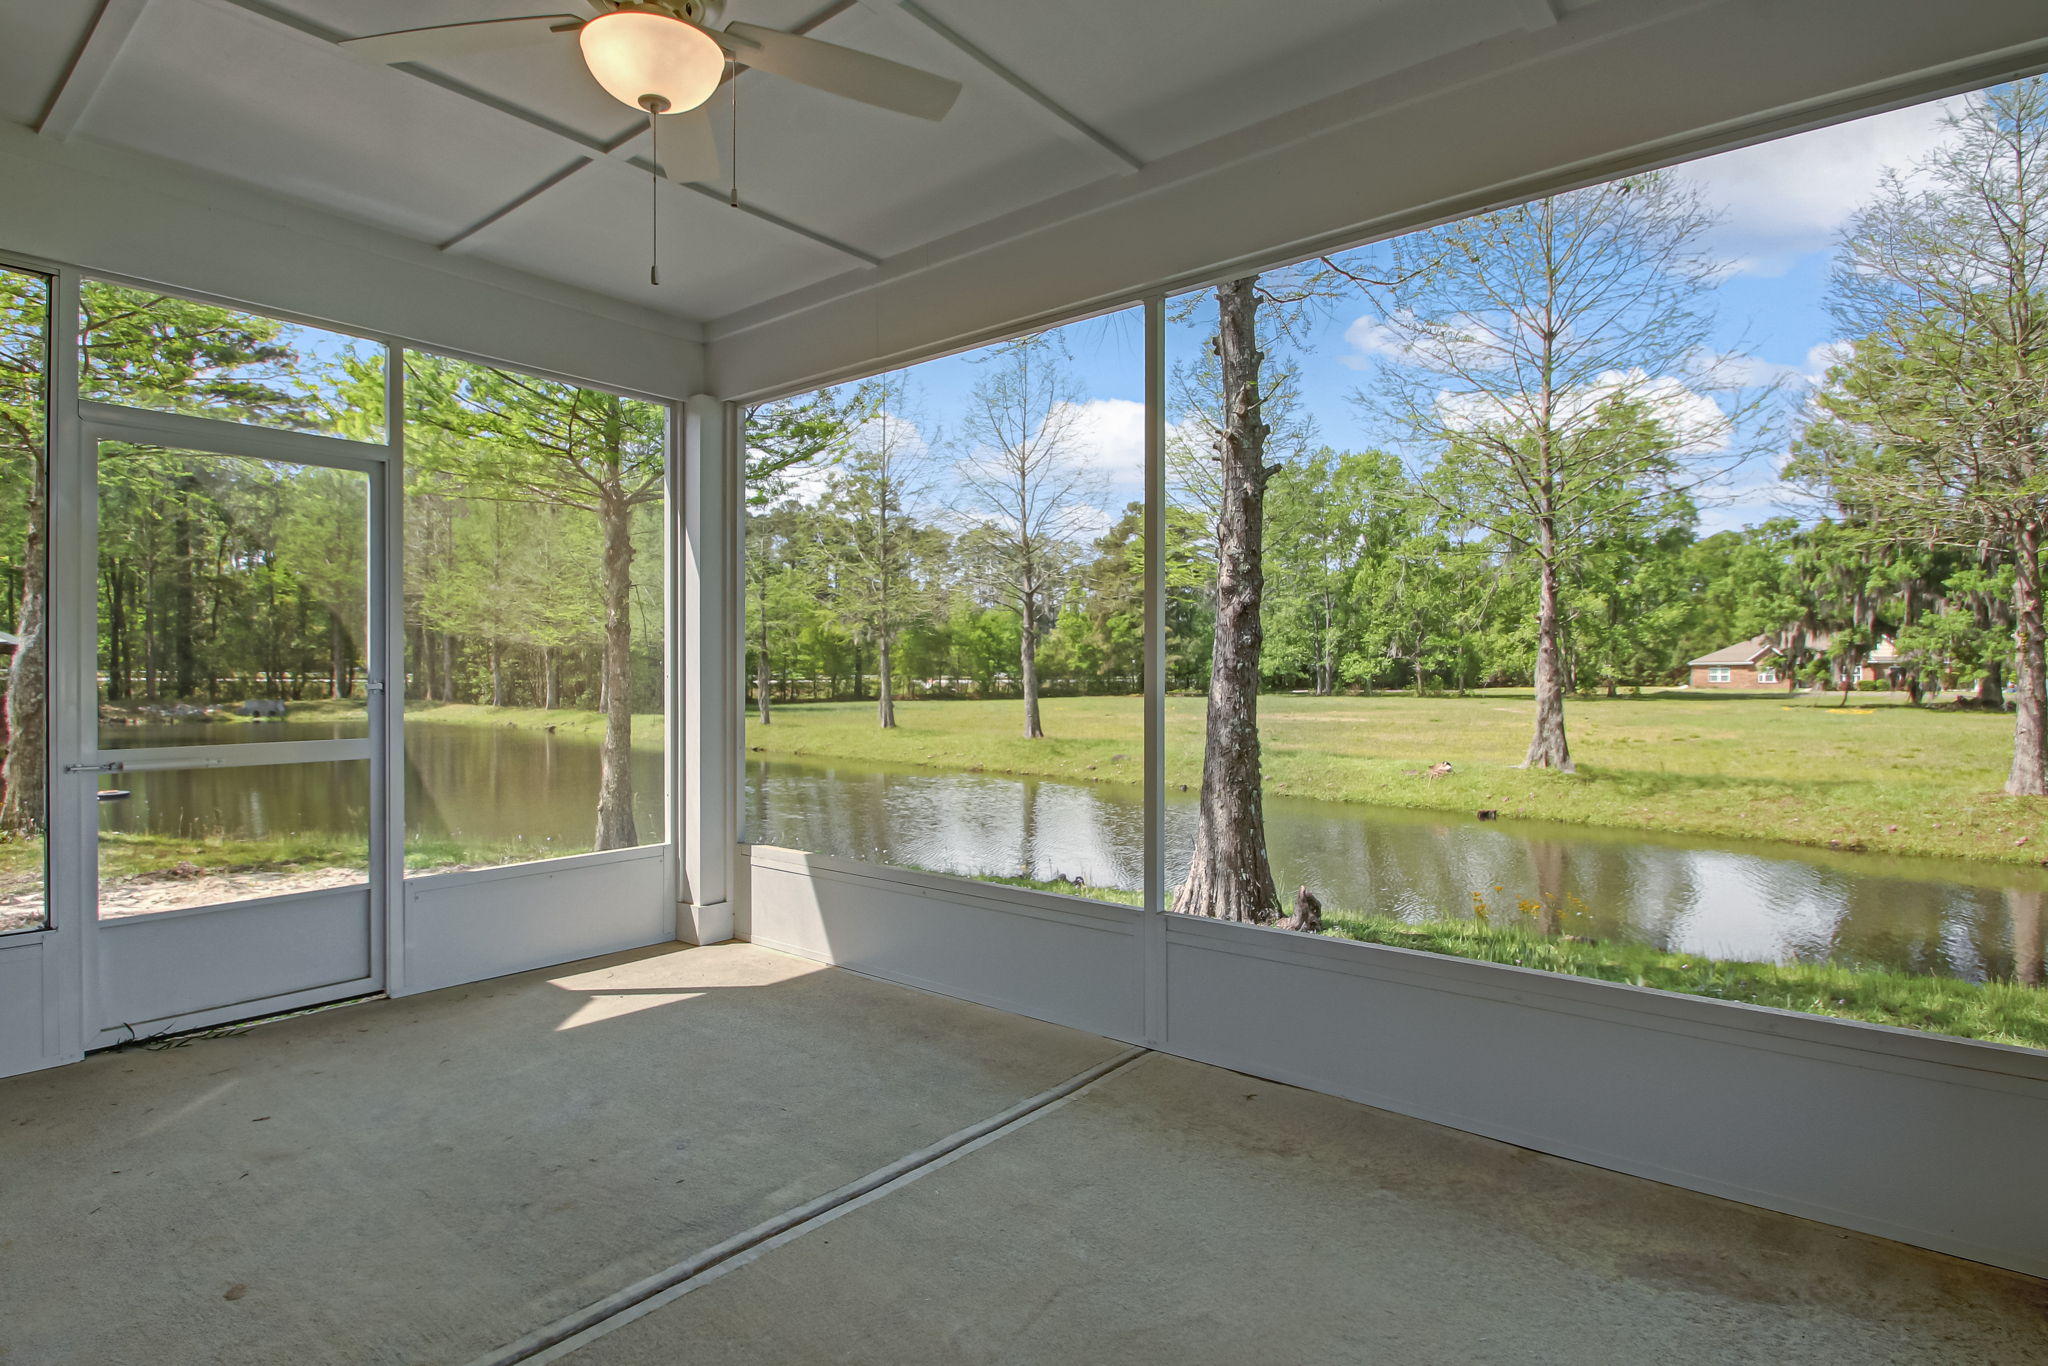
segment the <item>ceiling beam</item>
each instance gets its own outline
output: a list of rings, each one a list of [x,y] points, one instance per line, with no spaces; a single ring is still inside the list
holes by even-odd
[[[895,7],[949,44],[989,73],[1005,83],[1057,120],[1066,129],[1123,164],[1129,170],[1142,170],[1145,164],[1143,160],[1096,128],[1084,121],[913,0],[895,0]]]
[[[38,133],[65,139],[75,130],[147,5],[147,0],[105,0],[86,38],[36,127]]]
[[[416,63],[400,63],[389,68],[487,108],[556,140],[579,158],[438,246],[443,250],[455,250],[478,233],[572,177],[588,165],[608,160],[654,176],[663,174],[655,162],[626,150],[647,131],[644,122],[610,140],[596,139],[524,107]],[[222,4],[288,28],[346,55],[336,44],[350,36],[262,0],[214,0]],[[878,262],[875,256],[781,217],[741,204],[737,210],[870,266]],[[726,202],[724,191],[689,182],[684,187]],[[850,7],[855,0],[841,0],[815,19],[820,23]],[[139,5],[146,0],[109,0]]]

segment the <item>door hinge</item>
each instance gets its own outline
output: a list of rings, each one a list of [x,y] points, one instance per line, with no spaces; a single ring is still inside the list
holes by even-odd
[[[366,692],[372,696],[383,696],[386,692],[386,683],[382,680],[368,680],[366,684]]]

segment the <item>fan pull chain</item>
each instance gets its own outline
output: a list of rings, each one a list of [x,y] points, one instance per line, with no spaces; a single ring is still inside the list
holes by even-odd
[[[656,94],[647,94],[640,97],[639,104],[647,112],[652,166],[650,174],[650,284],[658,287],[660,283],[658,268],[658,222],[659,184],[663,171],[659,160],[657,115],[671,107],[666,98]]]
[[[658,171],[650,175],[650,285],[658,287],[660,283],[658,271],[658,220],[659,176]],[[651,148],[650,153],[656,167],[659,168],[658,133],[657,115],[650,103],[648,115]]]

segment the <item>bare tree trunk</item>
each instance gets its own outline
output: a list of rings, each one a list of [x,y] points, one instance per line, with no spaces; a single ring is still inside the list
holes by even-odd
[[[877,637],[877,663],[879,671],[877,701],[877,720],[880,728],[891,729],[896,727],[894,707],[892,668],[892,640],[886,632]]]
[[[1175,896],[1174,911],[1264,925],[1278,920],[1281,911],[1269,863],[1263,825],[1261,760],[1257,716],[1263,580],[1263,497],[1269,472],[1263,463],[1269,427],[1263,422],[1260,371],[1263,358],[1257,346],[1255,278],[1245,278],[1217,287],[1219,319],[1216,343],[1222,370],[1223,424],[1220,446],[1222,491],[1217,526],[1216,630],[1210,682],[1199,824],[1189,874]]]
[[[46,585],[46,507],[40,460],[32,471],[27,501],[20,609],[16,632],[19,642],[10,663],[5,700],[6,739],[4,761],[0,761],[0,830],[26,835],[41,830],[45,820],[47,688]]]
[[[1566,740],[1564,713],[1564,678],[1560,644],[1559,574],[1556,559],[1555,529],[1550,517],[1539,520],[1540,569],[1538,643],[1534,683],[1536,711],[1535,728],[1522,768],[1550,768],[1565,772],[1575,771]]]
[[[544,647],[542,651],[544,682],[543,707],[551,712],[560,706],[559,661],[553,648]]]
[[[503,654],[502,643],[494,636],[490,641],[489,656],[489,664],[491,684],[491,705],[494,709],[504,706],[502,658]]]
[[[108,661],[107,699],[120,701],[128,696],[127,677],[129,666],[127,607],[125,588],[126,573],[124,564],[118,559],[111,564],[107,577],[108,597]],[[28,604],[28,575],[24,572],[22,616],[26,616]],[[38,514],[32,505],[30,513],[32,519]],[[34,548],[35,542],[31,538],[30,547]]]
[[[1561,932],[1568,854],[1566,845],[1550,840],[1531,841],[1530,850],[1537,891],[1535,915],[1539,932],[1547,937],[1555,937]]]
[[[198,488],[196,477],[188,472],[177,476],[178,496],[173,524],[172,605],[172,690],[175,697],[190,698],[198,693],[198,661],[195,647],[198,624],[196,618],[197,602],[194,578],[191,501]]]
[[[765,595],[766,583],[762,582],[756,614],[760,628],[757,650],[756,689],[759,723],[765,726],[772,723],[770,691],[772,684],[772,667],[769,649],[769,624],[767,618]]]
[[[329,686],[331,699],[341,699],[348,695],[347,665],[344,636],[338,615],[330,612],[329,633]]]
[[[1988,662],[1975,687],[1975,703],[1980,707],[2003,710],[2004,670],[2002,661],[1994,659]]]
[[[632,847],[638,844],[633,805],[633,784],[631,768],[631,694],[630,681],[632,545],[630,535],[630,507],[621,496],[607,489],[600,504],[604,548],[603,579],[605,614],[604,682],[606,723],[600,754],[600,786],[597,809],[595,848],[602,850]]]
[[[417,696],[424,701],[434,701],[436,696],[434,679],[431,634],[423,622],[418,628],[417,641],[413,656],[417,666]]]
[[[2011,924],[2011,935],[2014,957],[2014,981],[2024,985],[2038,987],[2043,983],[2044,959],[2044,923],[2048,923],[2048,895],[2039,889],[2007,888],[2003,894]]]
[[[2020,528],[2015,540],[2014,610],[2016,629],[2017,688],[2014,753],[2005,791],[2012,795],[2048,795],[2048,667],[2044,667],[2044,628],[2039,563],[2041,527],[2031,521]]]
[[[455,679],[454,654],[454,641],[451,634],[445,630],[439,633],[439,639],[441,659],[441,676],[443,691],[443,700],[451,702],[457,700],[457,689]]]
[[[1043,738],[1039,702],[1039,683],[1037,671],[1037,594],[1027,589],[1023,595],[1020,622],[1020,664],[1024,707],[1023,734],[1026,739]]]

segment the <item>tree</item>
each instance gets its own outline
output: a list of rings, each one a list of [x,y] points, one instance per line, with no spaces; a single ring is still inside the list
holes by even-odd
[[[41,830],[45,817],[47,694],[47,652],[44,618],[47,594],[46,324],[50,296],[46,280],[0,269],[0,457],[0,476],[6,480],[9,506],[22,510],[19,558],[12,567],[17,580],[14,642],[5,697],[5,756],[0,771],[0,831],[27,835]],[[10,552],[17,537],[8,537]]]
[[[1742,458],[1732,444],[1766,397],[1756,393],[1727,412],[1709,395],[1733,390],[1731,365],[1707,352],[1712,318],[1703,305],[1719,270],[1700,245],[1712,219],[1692,189],[1662,173],[1617,181],[1454,222],[1394,243],[1395,284],[1367,289],[1380,304],[1382,348],[1390,355],[1377,388],[1358,397],[1435,458],[1423,485],[1445,508],[1493,534],[1536,566],[1535,725],[1523,766],[1572,770],[1563,712],[1566,678],[1564,585],[1593,534],[1617,527],[1673,491],[1701,482]],[[1710,469],[1699,468],[1710,451],[1720,455]]]
[[[1079,457],[1080,389],[1068,371],[1057,338],[1041,333],[998,346],[980,363],[989,367],[973,387],[963,426],[968,449],[957,469],[966,499],[962,511],[992,533],[1000,554],[1002,598],[1018,618],[1020,683],[1024,701],[1023,732],[1026,739],[1043,738],[1039,702],[1038,649],[1041,632],[1051,623],[1060,573],[1071,556],[1071,544],[1098,516],[1094,503],[1100,481]]]
[[[919,429],[904,408],[904,392],[900,384],[878,390],[876,413],[850,435],[820,505],[828,530],[824,550],[831,569],[830,601],[839,620],[875,648],[878,679],[876,722],[883,729],[895,728],[894,647],[905,624],[929,611],[932,597],[917,577],[923,561],[933,556],[936,529],[918,526],[917,514],[929,491],[929,450]]]
[[[1216,523],[1216,622],[1210,680],[1198,829],[1188,876],[1175,894],[1174,911],[1261,924],[1276,922],[1281,913],[1265,842],[1258,711],[1264,581],[1264,501],[1267,485],[1278,467],[1267,465],[1261,373],[1264,358],[1258,335],[1258,281],[1248,276],[1217,287],[1218,322],[1214,340],[1221,379],[1218,511]]]
[[[81,392],[87,397],[179,412],[222,415],[257,421],[303,420],[316,402],[298,376],[296,352],[279,341],[282,324],[221,308],[99,281],[85,281],[81,296]],[[29,833],[41,827],[45,805],[47,514],[44,318],[48,305],[47,285],[38,277],[0,269],[0,454],[22,499],[24,534],[15,634],[19,637],[8,674],[6,754],[0,765],[0,830]],[[180,655],[179,682],[196,687],[198,670],[188,637],[171,642]],[[194,561],[190,525],[185,526],[186,557],[174,572],[188,575]],[[110,522],[103,550],[119,558],[118,524]],[[192,588],[185,580],[177,585],[182,600]]]
[[[1831,371],[1818,405],[1817,425],[1845,427],[1853,440],[1813,440],[1802,474],[1897,536],[1992,553],[2012,566],[2011,614],[2016,631],[2017,692],[2013,755],[2004,790],[2015,795],[2048,795],[2048,663],[2045,659],[2040,551],[2048,525],[2048,158],[2048,81],[2035,78],[1974,95],[1948,120],[1953,135],[1905,174],[1892,173],[1844,232],[1833,283],[1836,316],[1855,338],[1849,358]]]
[[[770,610],[771,585],[790,572],[789,554],[796,548],[790,536],[788,499],[796,478],[834,463],[843,451],[848,435],[872,414],[878,391],[864,384],[847,395],[832,389],[751,406],[744,421],[747,536],[744,552],[748,610],[752,617],[756,696],[760,725],[772,724],[773,637],[782,618]]]
[[[631,764],[632,709],[633,521],[635,510],[661,502],[665,463],[665,415],[662,407],[601,391],[416,352],[407,356],[407,402],[410,418],[421,434],[408,448],[409,465],[423,488],[488,501],[535,504],[578,510],[596,519],[601,547],[600,596],[604,626],[600,697],[607,720],[601,745],[595,845],[600,851],[637,845]]]

